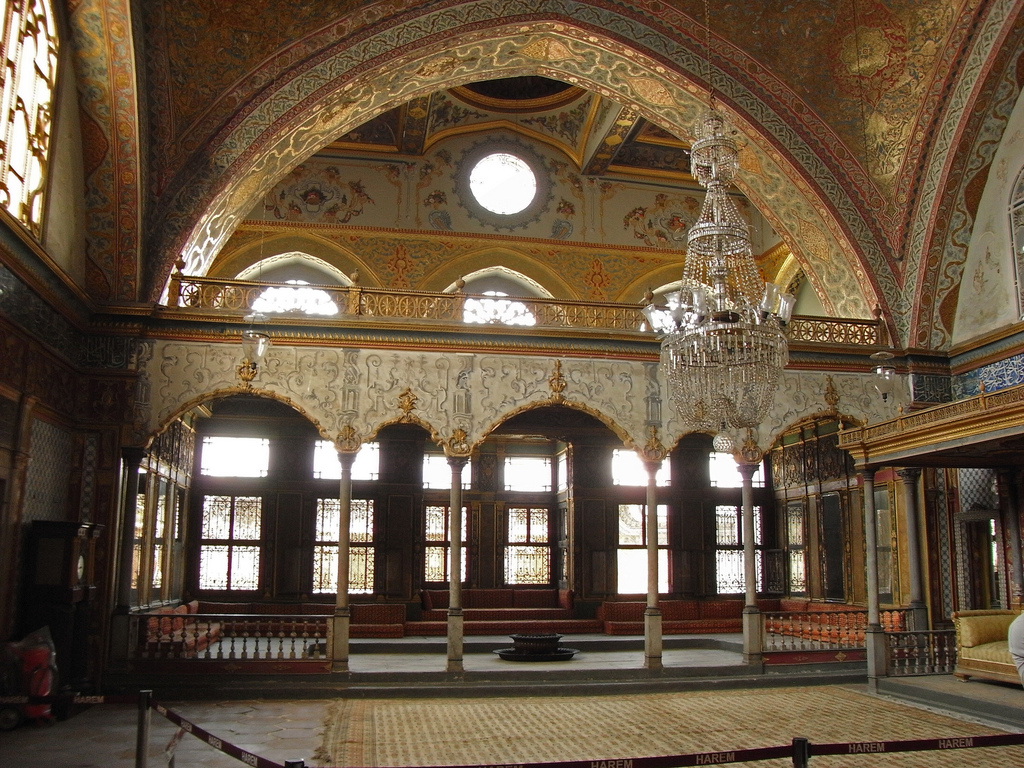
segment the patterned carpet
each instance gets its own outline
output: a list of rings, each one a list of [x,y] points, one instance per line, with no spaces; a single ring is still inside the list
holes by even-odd
[[[851,687],[830,686],[612,696],[434,700],[345,700],[332,703],[327,715],[319,764],[335,766],[415,766],[504,764],[572,760],[603,760],[789,745],[794,737],[806,737],[813,743],[828,743],[939,738],[999,733],[991,728],[867,695]],[[987,768],[1024,767],[1024,745],[976,749],[879,755],[811,756],[811,768],[877,768],[892,766],[930,768],[983,765]],[[791,766],[789,759],[745,763],[750,766]]]

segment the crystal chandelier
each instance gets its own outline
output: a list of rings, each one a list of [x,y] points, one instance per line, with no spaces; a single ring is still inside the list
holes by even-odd
[[[687,234],[687,255],[680,290],[666,296],[667,306],[650,304],[643,310],[651,327],[662,334],[662,364],[668,380],[670,396],[683,422],[695,429],[716,433],[728,427],[753,429],[759,425],[773,403],[781,371],[788,361],[788,345],[783,331],[791,315],[795,298],[761,279],[753,258],[748,228],[727,191],[738,171],[739,148],[722,114],[716,108],[714,98],[700,119],[691,151],[692,174],[707,191],[699,218]]]

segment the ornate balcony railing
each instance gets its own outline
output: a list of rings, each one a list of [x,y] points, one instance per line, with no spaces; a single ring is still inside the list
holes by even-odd
[[[293,290],[300,288],[317,292],[321,306],[332,306],[331,314],[308,315],[296,307],[283,312],[263,312],[286,321],[291,318],[317,318],[321,323],[388,322],[450,324],[470,328],[474,325],[466,319],[466,308],[474,302],[493,302],[497,297],[462,293],[431,292],[351,286],[308,285],[299,286],[188,276],[175,273],[170,284],[167,306],[222,315],[247,315],[259,310],[268,289]],[[609,302],[581,301],[528,297],[500,297],[514,305],[521,320],[507,326],[528,329],[565,329],[609,332],[649,333],[640,305]],[[873,347],[882,343],[879,322],[874,320],[795,316],[789,324],[787,334],[791,342],[863,347]],[[487,324],[489,328],[502,325],[500,318],[496,317]]]
[[[1024,385],[1017,385],[993,392],[983,391],[976,396],[934,406],[882,422],[844,430],[839,433],[839,447],[849,452],[857,462],[879,465],[887,463],[905,466],[908,458],[917,454],[936,453],[943,450],[961,450],[970,443],[984,441],[990,434],[1020,434],[1024,423]]]

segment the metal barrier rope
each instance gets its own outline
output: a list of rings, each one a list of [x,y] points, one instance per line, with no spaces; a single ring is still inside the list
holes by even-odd
[[[253,768],[304,768],[304,760],[287,760],[283,765],[251,753],[221,739],[213,734],[152,700],[152,691],[146,690],[139,692],[139,726],[137,734],[136,768],[147,768],[148,757],[149,713],[154,710],[184,731],[202,740],[215,749],[236,759]]]
[[[513,768],[590,768],[679,768],[694,766],[750,762],[757,760],[791,758],[794,768],[808,768],[810,758],[816,756],[854,754],[875,754],[920,751],[937,751],[1019,745],[1024,745],[1024,732],[981,736],[843,743],[813,744],[807,738],[797,737],[788,745],[774,747],[707,752],[678,755],[599,760],[582,760],[491,765],[435,766],[430,768]],[[199,738],[212,747],[254,768],[305,768],[303,760],[288,760],[283,765],[243,750],[219,738],[152,699],[152,691],[139,691],[139,725],[137,737],[136,768],[146,768],[150,711],[155,710],[184,731]],[[93,699],[105,697],[81,697]]]

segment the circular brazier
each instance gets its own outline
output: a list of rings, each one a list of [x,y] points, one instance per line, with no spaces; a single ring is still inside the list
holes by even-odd
[[[525,654],[537,653],[535,654],[547,654],[555,652],[563,635],[557,634],[512,634],[510,636],[513,641],[513,649]]]
[[[562,636],[558,634],[512,634],[512,639],[515,647],[493,651],[503,660],[524,661],[554,661],[571,659],[578,651],[577,649],[558,647]]]

